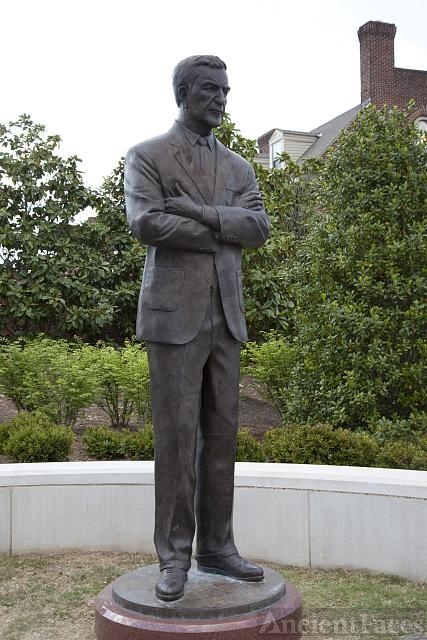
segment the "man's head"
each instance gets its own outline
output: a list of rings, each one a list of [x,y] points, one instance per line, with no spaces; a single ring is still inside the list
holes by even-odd
[[[191,56],[181,61],[175,68],[173,74],[173,85],[176,101],[180,110],[179,120],[188,127],[201,135],[207,135],[212,128],[221,124],[226,104],[226,99],[229,89],[225,63],[219,57],[208,55],[203,56]]]

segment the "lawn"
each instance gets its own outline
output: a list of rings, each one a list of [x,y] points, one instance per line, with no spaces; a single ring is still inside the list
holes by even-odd
[[[13,556],[0,556],[0,640],[94,640],[94,599],[101,589],[119,575],[145,563],[156,561],[153,557],[136,554],[110,553],[74,553],[60,554]],[[409,636],[422,638],[425,631],[427,638],[427,585],[417,584],[395,577],[389,577],[356,571],[329,571],[272,566],[296,585],[303,595],[304,639],[309,640],[396,640]]]

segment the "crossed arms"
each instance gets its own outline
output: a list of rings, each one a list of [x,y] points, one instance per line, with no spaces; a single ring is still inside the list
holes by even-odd
[[[220,226],[219,215],[217,209],[213,206],[196,204],[189,195],[177,183],[176,188],[178,196],[165,198],[165,209],[167,213],[184,217],[200,222],[214,230],[219,230]],[[263,205],[261,196],[258,191],[251,191],[242,194],[238,197],[234,206],[239,208],[248,209],[254,211],[263,211]]]
[[[213,206],[197,204],[190,194],[185,192],[182,186],[178,183],[175,190],[177,195],[165,197],[161,178],[155,163],[142,149],[133,148],[128,153],[125,165],[125,187],[127,216],[132,233],[144,244],[187,250],[207,252],[216,252],[220,244],[232,244],[252,247],[261,246],[268,237],[269,223],[264,210],[252,167],[248,163],[246,178],[239,195],[236,195],[232,206],[217,205]]]

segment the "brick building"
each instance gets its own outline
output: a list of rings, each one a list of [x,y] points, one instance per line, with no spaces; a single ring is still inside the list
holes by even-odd
[[[362,102],[368,100],[381,108],[384,104],[395,105],[404,109],[410,99],[415,99],[418,111],[427,117],[427,71],[398,68],[394,66],[394,40],[396,32],[396,25],[387,23],[370,21],[359,28],[358,35],[360,43],[361,97]]]
[[[260,151],[259,162],[265,166],[277,166],[277,155],[284,152],[289,153],[292,159],[297,161],[312,157],[321,157],[337,138],[341,130],[349,125],[363,107],[370,103],[380,107],[384,105],[395,105],[404,109],[411,99],[415,99],[416,107],[413,117],[419,127],[427,132],[427,71],[398,68],[394,66],[394,40],[396,32],[396,25],[375,21],[370,21],[359,28],[358,33],[360,44],[360,67],[361,103],[348,111],[323,124],[309,132],[298,132],[280,129],[272,129],[258,138],[258,143]]]

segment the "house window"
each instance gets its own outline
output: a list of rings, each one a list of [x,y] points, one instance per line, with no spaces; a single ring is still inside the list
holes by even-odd
[[[283,140],[281,139],[277,141],[272,143],[271,148],[271,166],[274,168],[280,168],[281,164],[281,162],[278,157],[279,155],[283,153]]]

